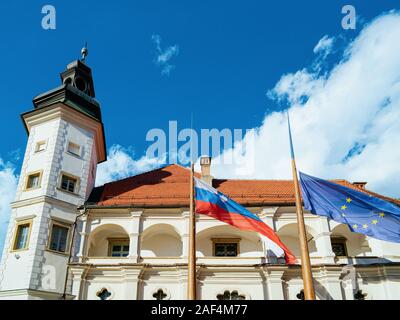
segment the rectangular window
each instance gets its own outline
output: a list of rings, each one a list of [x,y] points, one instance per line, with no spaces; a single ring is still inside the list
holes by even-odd
[[[53,224],[51,232],[50,243],[49,249],[54,251],[63,252],[63,253],[67,251],[68,243],[69,228],[67,227],[56,224]]]
[[[61,189],[74,193],[76,192],[77,181],[78,181],[77,179],[63,174],[61,180]]]
[[[334,252],[335,256],[347,256],[346,240],[341,238],[331,238],[332,251]]]
[[[238,256],[239,252],[239,243],[240,239],[212,239],[213,243],[213,250],[214,256],[221,257],[231,257]]]
[[[229,257],[233,256],[237,256],[237,243],[216,243],[214,244],[215,256],[225,256]]]
[[[13,250],[20,250],[27,249],[29,244],[29,238],[31,226],[31,221],[24,221],[26,222],[21,222],[17,224],[16,228],[16,232],[14,240]]]
[[[32,173],[28,175],[26,186],[27,191],[29,189],[39,188],[40,187],[41,173],[42,172],[35,172],[37,173]]]
[[[69,142],[68,145],[67,151],[72,154],[80,157],[80,147],[79,145],[72,142]]]
[[[110,240],[110,244],[109,255],[112,257],[124,257],[128,256],[129,252],[129,239],[125,240]]]
[[[46,141],[41,141],[37,142],[35,150],[35,152],[40,152],[45,150],[46,148]]]

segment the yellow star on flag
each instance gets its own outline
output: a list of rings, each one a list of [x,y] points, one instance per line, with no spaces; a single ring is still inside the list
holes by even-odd
[[[345,210],[347,207],[348,206],[344,205],[340,208],[343,210]]]
[[[379,216],[383,218],[385,215],[382,211],[380,214],[379,212]]]
[[[349,203],[353,200],[351,198],[347,198],[346,201],[348,203]]]
[[[378,220],[372,220],[372,222],[371,223],[375,225],[378,223]]]
[[[357,229],[358,227],[357,223],[356,225],[355,223],[352,227],[354,228],[352,229]]]
[[[363,227],[365,229],[369,228],[368,227],[368,225],[367,224],[363,224],[362,228]]]

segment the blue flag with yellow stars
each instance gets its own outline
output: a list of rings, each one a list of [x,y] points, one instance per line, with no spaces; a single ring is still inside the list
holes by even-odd
[[[305,209],[314,214],[328,217],[340,223],[347,224],[351,231],[369,236],[377,239],[394,242],[400,242],[400,207],[394,204],[364,192],[359,191],[328,181],[299,172],[300,181]]]

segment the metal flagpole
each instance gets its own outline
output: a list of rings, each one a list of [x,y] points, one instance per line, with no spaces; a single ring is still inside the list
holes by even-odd
[[[196,248],[195,241],[196,229],[194,195],[194,165],[192,162],[191,166],[190,179],[190,206],[189,229],[189,243],[188,266],[188,291],[187,295],[189,300],[196,300]]]
[[[294,184],[296,205],[297,224],[298,226],[299,238],[301,254],[301,266],[303,282],[304,290],[304,296],[305,300],[315,300],[315,295],[311,267],[310,259],[306,235],[306,231],[303,212],[301,199],[300,194],[300,189],[298,179],[296,164],[294,154],[289,117],[289,113],[287,112],[290,145],[291,157],[292,171]]]
[[[194,170],[193,147],[193,139],[192,135],[193,131],[193,113],[191,113],[191,149],[190,154],[191,158],[190,181],[190,205],[189,228],[189,242],[188,265],[188,279],[187,296],[188,300],[196,300],[196,281],[197,283],[196,274],[196,245],[195,241],[196,233],[196,220],[194,192]]]

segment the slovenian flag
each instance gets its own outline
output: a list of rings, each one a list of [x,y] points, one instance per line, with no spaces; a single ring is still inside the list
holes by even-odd
[[[257,232],[264,236],[265,239],[270,250],[278,257],[284,256],[287,264],[296,264],[296,258],[282,242],[274,231],[258,217],[237,203],[220,192],[199,179],[194,178],[195,184],[195,203],[196,213],[204,214],[229,224],[242,230],[253,231]]]

